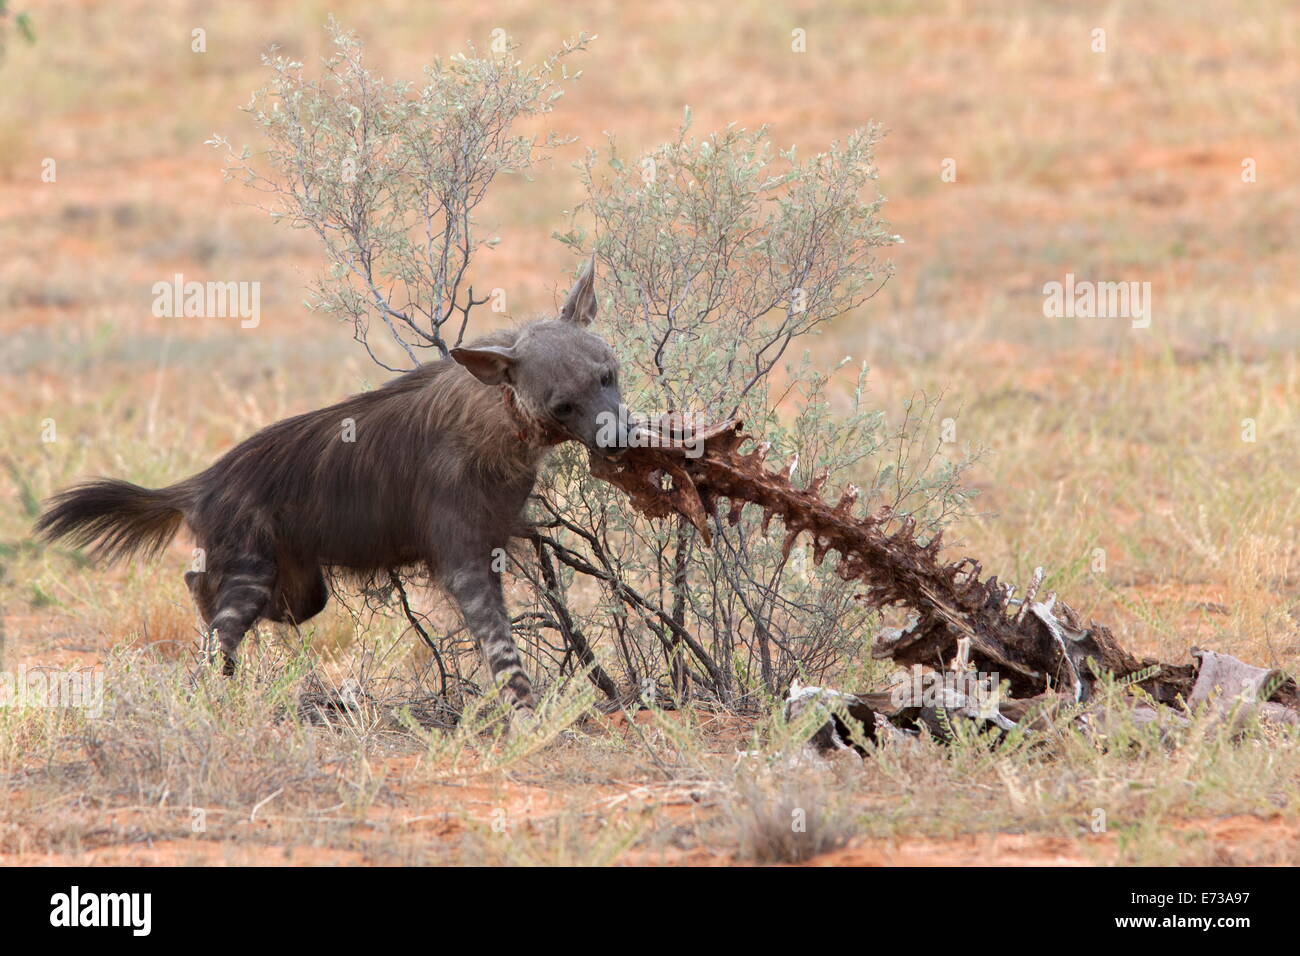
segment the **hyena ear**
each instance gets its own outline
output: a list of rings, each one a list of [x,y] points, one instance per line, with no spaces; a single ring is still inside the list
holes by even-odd
[[[594,288],[595,268],[595,255],[593,255],[570,291],[559,316],[562,320],[582,326],[588,326],[596,316],[597,304]]]
[[[511,381],[511,370],[515,364],[516,358],[512,348],[499,346],[486,346],[477,348],[453,348],[449,354],[455,361],[463,366],[480,381],[488,385],[497,385]]]

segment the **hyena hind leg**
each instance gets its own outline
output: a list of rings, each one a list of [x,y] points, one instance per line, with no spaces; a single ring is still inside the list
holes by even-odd
[[[215,635],[223,675],[232,676],[235,672],[238,648],[246,632],[268,611],[276,580],[276,564],[272,561],[259,555],[244,555],[202,573],[192,572],[186,573],[186,581],[206,622],[210,636]],[[215,592],[210,585],[215,582]]]

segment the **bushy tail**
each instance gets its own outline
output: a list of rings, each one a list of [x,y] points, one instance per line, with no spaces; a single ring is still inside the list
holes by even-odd
[[[97,479],[60,492],[51,498],[35,526],[36,533],[48,541],[64,539],[79,547],[91,547],[92,558],[110,563],[138,552],[153,556],[160,552],[176,534],[184,516],[183,509],[187,498],[182,485],[156,490],[147,489],[124,481],[109,479]]]

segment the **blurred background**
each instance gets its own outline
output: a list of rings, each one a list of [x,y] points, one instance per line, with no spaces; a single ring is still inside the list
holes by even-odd
[[[214,132],[257,149],[254,126],[238,109],[267,77],[259,59],[272,43],[318,70],[331,12],[365,41],[370,65],[390,77],[418,78],[422,65],[506,30],[536,60],[582,30],[599,36],[572,64],[585,71],[545,124],[579,139],[532,179],[500,183],[483,220],[503,241],[479,257],[474,286],[507,288],[514,319],[555,307],[577,263],[552,236],[581,192],[571,161],[612,134],[632,154],[673,137],[688,104],[700,136],[729,123],[771,125],[775,142],[811,154],[873,119],[891,130],[877,154],[886,216],[906,243],[893,250],[897,273],[878,296],[813,340],[814,359],[830,368],[847,354],[872,366],[872,400],[893,416],[915,394],[941,395],[961,441],[988,449],[975,474],[981,514],[950,539],[1004,578],[1024,580],[1043,563],[1079,608],[1104,620],[1134,649],[1180,656],[1198,639],[1269,662],[1295,660],[1300,584],[1295,559],[1300,275],[1300,7],[1288,3],[1155,0],[1090,7],[1045,2],[544,4],[539,2],[10,3],[30,16],[34,43],[9,29],[0,78],[0,607],[16,654],[90,655],[123,636],[184,637],[193,624],[180,578],[189,550],[164,567],[122,568],[107,576],[41,551],[28,536],[37,500],[80,476],[103,473],[161,486],[201,468],[241,437],[278,418],[327,403],[384,378],[344,327],[303,308],[304,289],[324,262],[313,236],[273,225],[242,186],[222,182],[223,154],[203,144]],[[1096,281],[1150,282],[1152,326],[1134,330],[1126,319],[1045,319],[1042,286],[1071,274]],[[188,279],[261,282],[259,327],[219,318],[154,318],[152,285],[179,272]],[[192,51],[194,29],[204,30],[205,52]]]

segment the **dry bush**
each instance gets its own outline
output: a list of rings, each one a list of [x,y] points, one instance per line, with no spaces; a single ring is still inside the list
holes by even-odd
[[[732,836],[738,857],[760,863],[801,863],[846,845],[856,831],[852,815],[844,806],[844,794],[834,792],[823,778],[827,771],[788,769],[767,779],[749,779],[739,782],[726,811],[733,829]]]

